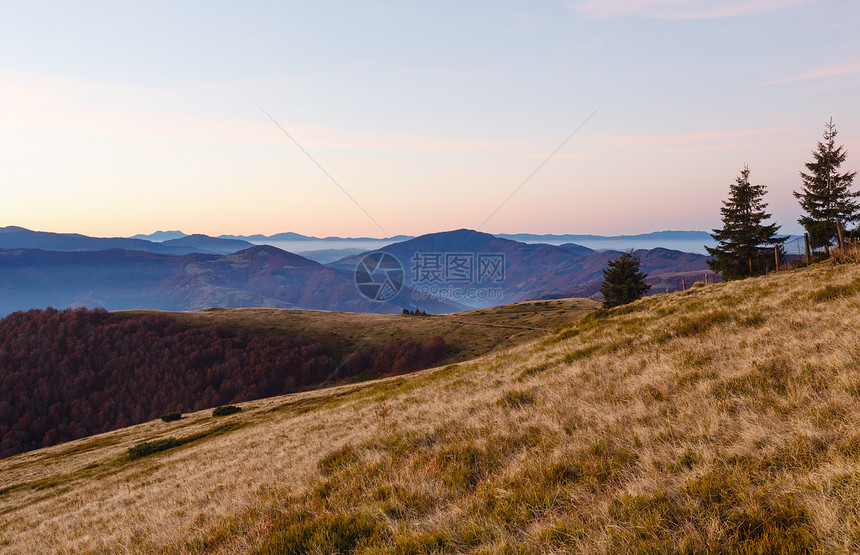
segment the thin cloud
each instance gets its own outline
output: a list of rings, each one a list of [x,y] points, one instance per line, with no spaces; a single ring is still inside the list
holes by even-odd
[[[724,0],[717,2],[710,0],[580,0],[574,3],[575,9],[581,13],[596,17],[620,17],[624,16],[674,20],[723,18],[757,14],[808,3],[814,0]]]
[[[767,82],[766,85],[772,85],[815,80],[855,75],[860,74],[860,61],[826,66],[811,70],[801,74],[786,78],[778,79]]]

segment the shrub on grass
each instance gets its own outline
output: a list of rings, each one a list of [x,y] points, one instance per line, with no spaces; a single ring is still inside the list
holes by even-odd
[[[170,412],[165,414],[160,417],[162,421],[167,422],[175,421],[181,419],[183,413],[179,412]]]
[[[128,456],[130,460],[135,460],[163,451],[182,445],[184,442],[176,438],[172,437],[140,443],[128,449]]]
[[[168,438],[139,443],[128,449],[127,453],[129,460],[135,460],[160,452],[201,440],[205,438],[218,436],[241,428],[244,424],[237,422],[218,426],[211,429],[179,438],[172,437]]]
[[[239,407],[231,405],[227,405],[225,406],[220,406],[214,409],[212,414],[216,417],[229,415],[234,414],[243,410]]]

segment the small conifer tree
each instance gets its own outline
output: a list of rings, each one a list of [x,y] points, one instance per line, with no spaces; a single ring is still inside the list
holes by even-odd
[[[860,206],[856,199],[860,197],[860,193],[850,190],[857,172],[839,173],[839,169],[847,156],[843,144],[837,147],[835,141],[837,132],[831,119],[826,125],[823,140],[819,142],[816,150],[812,152],[813,160],[805,164],[808,173],[801,171],[800,175],[803,182],[802,190],[793,192],[805,214],[797,221],[807,230],[812,248],[824,247],[829,255],[829,248],[837,236],[837,225],[845,226],[850,223],[860,220]]]
[[[772,247],[781,245],[787,238],[775,237],[780,227],[775,224],[764,224],[772,216],[764,211],[768,204],[762,201],[767,190],[765,185],[752,185],[749,180],[750,170],[746,163],[735,183],[730,186],[729,196],[721,210],[723,227],[715,230],[712,236],[717,242],[717,247],[705,247],[712,258],[707,262],[712,271],[721,273],[724,280],[738,279],[765,273],[772,259]]]
[[[607,267],[603,269],[604,282],[600,290],[604,297],[603,308],[609,308],[632,302],[642,297],[650,290],[651,286],[645,282],[647,274],[641,271],[640,259],[631,250],[622,254],[615,259],[609,261]]]

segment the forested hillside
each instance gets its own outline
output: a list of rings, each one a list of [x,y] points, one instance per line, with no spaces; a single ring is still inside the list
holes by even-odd
[[[147,421],[170,411],[189,411],[297,391],[331,379],[343,379],[360,374],[368,376],[409,371],[430,366],[445,355],[448,347],[440,337],[424,343],[400,340],[383,346],[369,345],[340,361],[327,355],[319,344],[298,338],[252,335],[240,330],[228,331],[215,326],[190,328],[165,315],[126,319],[101,310],[58,310],[52,309],[13,313],[0,321],[0,457]]]

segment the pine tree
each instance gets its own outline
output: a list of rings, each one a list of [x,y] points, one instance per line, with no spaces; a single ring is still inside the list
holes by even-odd
[[[650,290],[651,286],[645,282],[647,274],[641,271],[640,260],[631,250],[622,254],[617,258],[609,261],[607,267],[603,269],[604,282],[600,290],[604,297],[603,308],[609,308],[632,302],[642,297]]]
[[[771,246],[780,245],[788,238],[779,238],[775,236],[779,229],[777,224],[766,225],[763,223],[772,216],[764,211],[768,205],[762,200],[767,191],[766,185],[752,185],[749,180],[750,170],[747,164],[730,187],[728,200],[724,201],[721,209],[723,228],[713,230],[712,236],[717,243],[716,247],[705,247],[712,258],[707,262],[712,271],[721,273],[724,280],[738,279],[764,273],[767,269],[771,260]]]
[[[823,141],[819,142],[816,150],[812,152],[813,160],[805,164],[809,173],[799,172],[804,185],[800,191],[793,192],[805,214],[798,221],[807,231],[813,248],[825,247],[829,255],[829,247],[837,236],[837,222],[843,225],[860,220],[860,207],[856,200],[860,194],[851,190],[853,180],[857,172],[848,172],[840,174],[838,170],[847,157],[843,144],[837,147],[835,143],[837,132],[831,119],[826,125]]]

